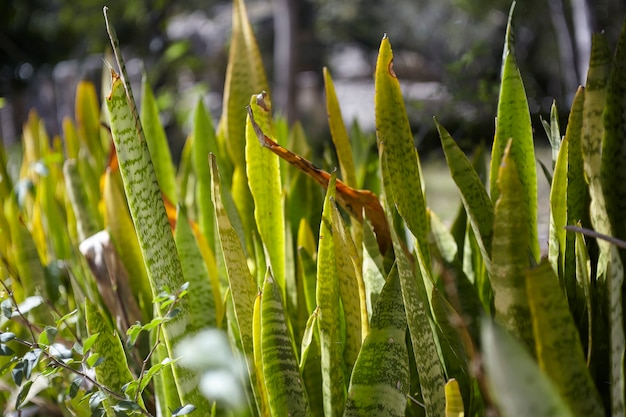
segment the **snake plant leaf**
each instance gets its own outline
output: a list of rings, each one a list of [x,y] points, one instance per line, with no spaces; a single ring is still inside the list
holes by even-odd
[[[446,377],[455,379],[459,385],[462,396],[469,404],[472,381],[468,367],[469,358],[474,356],[474,344],[467,325],[461,316],[439,290],[435,288],[432,293],[431,302],[436,323],[436,327],[440,342],[441,355]],[[469,317],[469,312],[463,311]]]
[[[606,210],[612,226],[613,236],[624,241],[626,237],[626,227],[623,220],[623,215],[626,211],[626,170],[623,163],[626,157],[624,126],[626,125],[626,23],[622,29],[613,60],[608,80],[605,110],[603,116],[604,132],[601,155],[602,160],[601,171],[601,177],[606,203]]]
[[[216,159],[214,155],[209,154],[209,164],[211,169],[212,195],[220,244],[228,277],[230,291],[233,301],[234,313],[242,348],[244,353],[256,401],[257,407],[261,406],[261,391],[252,360],[254,356],[253,337],[253,319],[254,301],[257,294],[255,282],[248,268],[246,257],[237,234],[230,221],[222,200],[222,193]]]
[[[550,117],[550,121],[545,121],[542,117],[541,121],[549,141],[552,151],[552,168],[554,169],[558,156],[560,149],[562,138],[560,132],[559,122],[558,117],[558,111],[555,100],[551,107]]]
[[[529,259],[534,257],[531,251],[529,239],[530,235],[527,230],[529,224],[526,220],[523,188],[512,153],[512,141],[511,139],[502,157],[498,176],[499,198],[495,205],[494,220],[494,232],[492,254],[492,262],[491,285],[494,294],[495,316],[499,322],[528,347],[530,353],[534,350],[533,334],[525,282],[525,270],[530,267]]]
[[[548,377],[543,374],[525,348],[512,336],[490,319],[483,319],[481,326],[481,336],[483,352],[483,361],[485,368],[488,385],[501,415],[505,417],[523,416],[534,417],[574,417]]]
[[[261,321],[262,313],[261,309],[262,307],[262,293],[259,293],[256,297],[254,302],[253,319],[253,338],[254,360],[255,371],[259,382],[259,396],[261,400],[260,409],[261,407],[261,416],[270,416],[271,414],[264,371],[263,370],[262,325]]]
[[[188,296],[189,300],[190,318],[198,329],[217,326],[217,315],[216,304],[220,302],[219,297],[216,301],[212,288],[211,281],[207,268],[184,210],[179,207],[177,217],[175,232],[175,239],[180,259],[185,281],[189,283],[190,292]]]
[[[282,196],[282,189],[279,157],[263,148],[259,142],[251,121],[255,120],[263,130],[267,132],[271,131],[271,104],[266,92],[252,97],[249,104],[248,111],[252,115],[247,121],[245,131],[245,143],[246,172],[248,179],[248,183],[254,202],[254,215],[257,228],[263,244],[264,251],[267,252],[273,275],[283,293],[283,298],[286,299],[288,293],[292,293],[286,288],[285,265],[286,260],[285,223]],[[289,305],[297,305],[296,299],[291,299]]]
[[[567,206],[568,154],[569,144],[566,137],[560,144],[560,148],[555,160],[555,164],[550,193],[550,221],[548,245],[548,257],[552,266],[557,273],[562,286],[565,290],[564,272],[564,268],[566,244],[566,235],[565,226],[567,222]]]
[[[371,328],[363,343],[352,373],[345,410],[344,417],[373,415],[380,416],[404,416],[407,402],[406,398],[409,388],[409,361],[406,341],[407,319],[403,303],[398,302],[402,292],[397,268],[393,268],[378,298],[372,315]]]
[[[374,233],[369,221],[365,220],[363,224],[363,254],[362,269],[363,281],[365,289],[365,295],[368,320],[371,320],[371,315],[373,311],[373,307],[385,283],[385,278],[383,274],[384,269],[383,264],[383,258],[376,242]]]
[[[333,236],[331,212],[331,207],[335,193],[336,172],[333,172],[328,185],[320,228],[318,250],[316,299],[319,310],[318,321],[318,326],[320,338],[324,405],[324,415],[333,417],[340,415],[343,411],[346,393],[345,367],[343,356],[343,347],[341,329],[341,322],[344,318],[341,316],[339,282],[335,253],[336,249]]]
[[[94,368],[97,382],[115,392],[122,393],[122,388],[125,384],[134,380],[129,368],[124,349],[121,341],[117,335],[95,306],[87,299],[85,307],[85,313],[87,324],[87,328],[89,336],[98,334],[90,350],[92,355],[98,355],[105,360]],[[114,417],[115,415],[110,405],[105,407],[108,415]],[[137,398],[137,403],[143,407],[143,401],[140,395]]]
[[[144,259],[153,294],[158,293],[162,288],[179,289],[183,283],[183,274],[182,269],[154,170],[145,138],[143,136],[136,108],[129,103],[124,84],[117,74],[112,73],[112,89],[106,100],[111,122],[111,129],[128,204]],[[200,394],[197,383],[198,375],[195,371],[183,367],[175,363],[173,369],[182,403],[191,403],[199,406],[208,403]],[[194,329],[194,324],[188,320],[189,308],[186,300],[182,299],[179,304],[180,312],[163,326],[164,338],[170,354],[174,347],[186,334]]]
[[[75,107],[76,120],[79,136],[82,142],[88,150],[91,158],[89,158],[90,162],[94,164],[95,172],[101,172],[105,162],[105,152],[103,148],[100,136],[100,108],[98,102],[95,86],[91,82],[82,81],[77,85]]]
[[[585,173],[588,181],[591,200],[590,210],[591,222],[595,231],[608,236],[614,236],[608,210],[612,210],[610,215],[617,216],[616,211],[619,203],[608,203],[603,188],[603,168],[605,173],[612,166],[615,171],[612,175],[618,175],[616,165],[617,161],[602,155],[605,147],[607,152],[616,151],[622,140],[611,136],[615,134],[615,129],[621,129],[610,124],[618,122],[615,115],[619,111],[621,98],[615,96],[613,91],[608,96],[607,89],[611,59],[610,51],[605,38],[597,34],[592,40],[592,47],[583,112],[582,150]],[[598,292],[606,297],[599,305],[600,309],[610,308],[603,313],[608,317],[611,390],[611,409],[613,414],[623,414],[625,409],[624,392],[624,376],[622,370],[622,356],[625,337],[623,328],[621,287],[624,279],[624,268],[619,254],[614,246],[603,240],[597,240],[600,251],[598,263],[597,282]],[[613,75],[610,79],[612,88],[621,89],[619,75]],[[602,350],[601,340],[596,340],[598,349]],[[610,130],[606,138],[605,122]],[[603,120],[602,116],[603,112],[607,113],[607,119]],[[603,145],[605,138],[609,143]],[[605,103],[610,107],[605,110]],[[604,163],[611,166],[602,167]],[[606,98],[611,98],[610,104]],[[619,145],[613,141],[619,140]]]
[[[334,84],[329,70],[325,67],[323,70],[326,98],[326,107],[331,135],[339,163],[341,176],[346,184],[351,187],[357,188],[357,178],[352,149],[339,104],[336,94]],[[362,258],[361,248],[361,244],[363,236],[362,226],[361,222],[353,222],[351,225],[351,232],[356,246],[358,259]]]
[[[137,298],[139,306],[142,311],[144,321],[150,320],[153,313],[153,307],[152,303],[153,297],[150,283],[141,250],[123,190],[123,186],[119,170],[108,170],[104,175],[103,184],[104,220],[106,229],[109,233],[124,267],[132,279],[129,280],[133,293]]]
[[[564,140],[568,142],[567,183],[567,225],[575,225],[588,218],[589,193],[584,175],[583,161],[581,145],[581,137],[583,120],[584,88],[579,87],[574,98],[571,108]],[[584,298],[579,299],[577,289],[576,257],[575,253],[576,239],[575,234],[569,233],[566,237],[566,245],[564,257],[563,278],[567,295],[571,306],[582,306]],[[584,311],[581,307],[578,311]]]
[[[344,124],[343,118],[335,90],[334,84],[329,70],[325,67],[323,70],[326,98],[326,107],[331,137],[336,150],[343,181],[350,187],[356,187],[356,172],[350,143],[347,130]]]
[[[294,350],[290,332],[288,328],[281,295],[282,291],[272,276],[268,272],[263,287],[261,314],[261,341],[264,378],[267,390],[271,415],[276,416],[310,416],[311,412],[304,385]]]
[[[309,225],[304,218],[302,219],[299,226],[297,239],[298,249],[298,269],[301,274],[302,290],[307,313],[312,314],[316,307],[316,282],[317,266],[314,257],[316,253],[316,245],[314,241],[313,233]]]
[[[77,159],[79,155],[79,151],[81,146],[76,127],[72,119],[68,115],[63,119],[62,126],[63,136],[65,148],[65,155],[67,159]]]
[[[626,207],[626,170],[624,166],[624,158],[626,158],[625,136],[626,116],[626,24],[624,24],[618,42],[608,80],[605,109],[603,114],[604,130],[601,155],[602,159],[601,172],[601,180],[606,206],[606,210],[611,226],[612,236],[622,240],[626,238],[626,227],[624,223],[624,215]],[[624,264],[626,256],[613,245],[610,246],[610,262],[607,275],[607,289],[608,301],[602,306],[610,306],[608,314],[610,329],[611,369],[611,392],[612,414],[617,415],[624,414],[626,408],[624,395],[625,379],[623,364],[623,356],[625,341],[623,314],[623,300]]]
[[[601,177],[602,153],[602,142],[604,134],[604,126],[602,118],[606,100],[606,88],[611,60],[611,55],[606,38],[599,34],[593,36],[590,63],[586,83],[583,108],[583,121],[581,142],[584,170],[589,187],[591,201],[590,210],[591,221],[595,231],[609,236],[613,235],[606,211],[604,195],[602,190]],[[599,268],[598,275],[604,275],[608,249],[608,243],[599,239],[598,244],[603,254]]]
[[[72,250],[67,226],[67,217],[65,208],[57,196],[61,193],[65,194],[62,170],[62,165],[54,159],[60,160],[61,154],[51,149],[44,163],[48,170],[48,174],[40,176],[39,183],[37,187],[36,200],[40,206],[47,225],[47,229],[46,236],[48,244],[48,252],[50,257],[44,261],[49,264],[53,257],[57,259],[70,259]],[[56,302],[58,294],[54,295],[57,291],[58,285],[51,282],[49,284],[51,301]],[[48,280],[51,281],[52,276],[48,275]]]
[[[367,317],[365,299],[365,290],[362,277],[355,246],[349,233],[346,228],[338,208],[335,204],[331,204],[331,218],[332,236],[335,247],[335,258],[338,277],[339,291],[346,327],[346,344],[344,348],[344,356],[349,374],[359,352],[363,340],[369,329],[369,321]]]
[[[420,387],[424,401],[427,416],[444,416],[445,406],[445,379],[437,349],[437,342],[431,326],[432,315],[427,293],[421,273],[419,268],[414,267],[404,251],[396,232],[392,229],[392,236],[403,300],[406,313],[408,326],[420,383]]]
[[[544,260],[538,267],[528,271],[526,282],[536,344],[537,359],[540,367],[549,376],[565,402],[576,416],[600,416],[604,415],[603,405],[588,369],[577,329],[568,308],[567,301],[550,262]]]
[[[165,132],[159,117],[159,110],[155,99],[154,94],[145,74],[143,75],[141,97],[142,98],[140,119],[143,127],[145,136],[153,163],[158,183],[160,188],[163,193],[172,204],[176,205],[178,201],[178,196],[176,190],[175,168],[172,159],[169,146]]]
[[[434,211],[427,209],[428,216],[431,227],[431,233],[434,239],[434,246],[441,257],[445,262],[452,263],[457,260],[458,252],[458,248],[454,238],[444,223]]]
[[[268,84],[256,39],[248,18],[244,0],[236,0],[233,2],[232,33],[224,88],[223,111],[220,125],[224,127],[224,139],[228,153],[235,167],[245,169],[245,136],[244,136],[246,120],[245,108],[249,101],[251,94],[261,91],[269,91]]]
[[[511,139],[510,157],[514,162],[519,172],[518,176],[521,186],[522,198],[520,208],[524,216],[518,220],[528,223],[524,231],[529,234],[528,243],[533,259],[538,263],[540,256],[540,250],[537,232],[537,184],[535,158],[532,129],[528,104],[521,76],[519,72],[514,54],[514,36],[512,20],[515,3],[513,3],[509,15],[504,46],[500,93],[498,104],[496,130],[492,152],[490,183],[490,192],[492,201],[497,201],[502,190],[497,183],[499,169],[509,140]]]
[[[12,243],[11,251],[14,258],[14,267],[17,272],[19,285],[14,285],[13,291],[17,302],[22,302],[25,298],[34,294],[46,294],[46,273],[39,257],[35,243],[23,219],[24,214],[19,211],[14,199],[8,199],[4,201],[4,215],[8,224]],[[48,322],[43,319],[52,318],[47,309],[36,309],[37,319],[43,322]]]
[[[375,105],[377,138],[378,146],[389,176],[388,181],[393,203],[416,239],[423,253],[428,254],[427,236],[428,232],[425,199],[422,188],[417,152],[415,148],[401,91],[399,82],[393,69],[393,55],[389,39],[386,35],[381,41],[375,75]]]
[[[89,202],[80,173],[78,170],[78,162],[74,159],[68,159],[64,162],[63,171],[67,196],[70,202],[76,221],[78,240],[82,241],[99,231],[101,228],[97,220],[96,214],[92,211],[92,207]]]
[[[597,309],[594,308],[593,303],[595,297],[592,294],[589,269],[590,259],[585,242],[584,238],[582,234],[576,234],[575,238],[576,276],[578,280],[576,288],[576,299],[585,300],[584,309],[585,307],[587,321],[589,324],[587,327],[587,350],[586,354],[588,367],[593,356],[594,350],[594,333],[596,333],[594,317]]]
[[[318,310],[316,309],[307,320],[305,328],[302,339],[300,354],[299,368],[301,373],[304,371],[304,367],[306,363],[309,352],[313,344],[314,336],[317,325]]]
[[[494,214],[493,204],[487,192],[481,179],[471,163],[444,127],[435,119],[435,123],[439,134],[446,159],[452,177],[460,192],[462,202],[468,215],[469,221],[477,240],[482,255],[487,265],[490,264],[493,233],[493,220]]]
[[[445,388],[446,403],[445,416],[448,417],[465,417],[463,399],[460,391],[458,381],[451,379],[446,383]]]
[[[207,162],[208,155],[212,152],[215,154],[218,150],[217,140],[211,118],[206,109],[202,100],[198,100],[194,115],[193,134],[191,153],[191,161],[196,178],[195,193],[195,202],[197,206],[197,214],[199,226],[202,233],[211,248],[215,248],[215,227],[214,209],[211,197],[211,175],[209,166]]]
[[[268,85],[261,57],[253,31],[247,16],[244,0],[235,0],[233,4],[232,32],[223,98],[223,111],[220,123],[220,133],[218,139],[229,155],[233,167],[231,193],[246,232],[246,248],[252,248],[253,243],[250,239],[254,225],[252,197],[247,182],[245,160],[245,137],[246,115],[244,110],[249,101],[251,94],[261,91],[269,91]]]

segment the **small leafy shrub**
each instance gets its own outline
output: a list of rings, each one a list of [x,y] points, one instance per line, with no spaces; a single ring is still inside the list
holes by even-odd
[[[242,0],[236,0],[222,117],[216,130],[200,100],[178,170],[173,166],[150,85],[143,83],[141,113],[137,113],[114,32],[109,28],[121,76],[112,70],[102,113],[92,84],[80,84],[76,100],[76,122],[65,120],[63,138],[49,138],[34,112],[24,128],[23,152],[15,156],[2,149],[0,235],[2,287],[0,349],[1,398],[5,415],[134,415],[387,416],[595,416],[624,414],[623,242],[626,237],[624,176],[626,109],[626,30],[613,57],[602,35],[594,37],[587,86],[577,91],[563,138],[555,110],[544,124],[554,152],[553,169],[543,167],[551,183],[549,248],[543,257],[537,229],[537,183],[532,128],[522,79],[516,65],[511,17],[506,32],[496,129],[489,167],[480,149],[470,161],[442,125],[435,121],[449,168],[463,201],[456,218],[449,229],[426,204],[420,166],[393,63],[390,39],[382,38],[375,76],[376,154],[365,137],[348,137],[329,72],[325,71],[326,103],[339,172],[322,170],[306,159],[310,153],[301,128],[272,117],[266,77]]]

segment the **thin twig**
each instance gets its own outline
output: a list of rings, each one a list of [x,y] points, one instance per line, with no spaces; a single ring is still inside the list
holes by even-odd
[[[617,238],[596,232],[596,231],[578,226],[568,225],[563,228],[568,231],[579,233],[591,237],[604,240],[615,245],[616,246],[623,249],[626,249],[626,242]]]

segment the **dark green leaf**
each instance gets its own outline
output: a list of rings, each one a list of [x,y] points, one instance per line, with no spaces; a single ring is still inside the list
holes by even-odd
[[[25,378],[28,379],[30,378],[32,371],[39,361],[42,351],[41,349],[34,349],[26,353],[23,358],[23,362],[24,366],[23,370]]]
[[[23,382],[24,372],[23,373],[24,362],[22,361],[18,362],[12,370],[12,378],[14,382],[17,386],[21,386],[22,380]]]
[[[9,347],[5,344],[0,344],[0,356],[10,356],[14,354],[14,351]]]
[[[20,409],[22,404],[26,398],[33,383],[33,381],[27,381],[29,382],[25,383],[18,394],[16,401],[15,407],[18,411]]]
[[[75,398],[78,392],[83,381],[83,377],[78,377],[74,379],[70,385],[67,390],[67,396],[70,400],[71,399]]]

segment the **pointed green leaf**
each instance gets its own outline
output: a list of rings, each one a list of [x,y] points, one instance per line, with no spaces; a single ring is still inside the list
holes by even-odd
[[[248,180],[248,184],[254,200],[254,215],[263,246],[268,255],[273,275],[282,291],[284,300],[289,292],[286,287],[285,259],[285,223],[282,198],[282,188],[279,161],[279,157],[263,148],[259,141],[249,118],[248,118],[245,131],[246,147],[245,145],[246,172]],[[269,98],[264,92],[251,98],[249,108],[257,122],[264,132],[271,132],[271,104]],[[295,306],[297,300],[293,299],[288,302]]]
[[[316,299],[319,310],[318,327],[320,336],[324,407],[324,414],[328,417],[339,416],[343,411],[345,401],[346,389],[341,328],[340,324],[343,319],[341,316],[338,274],[335,256],[335,245],[333,237],[331,213],[335,188],[336,173],[333,173],[329,182],[325,199],[319,238],[317,266],[317,276]]]
[[[331,135],[337,154],[338,158],[343,182],[352,187],[357,187],[356,180],[356,174],[349,137],[343,119],[332,78],[328,69],[326,66],[323,70],[326,98],[326,107]]]
[[[263,371],[268,395],[271,414],[277,416],[309,416],[310,412],[308,400],[298,365],[286,319],[280,289],[277,282],[268,274],[265,279],[262,298],[261,329],[262,335],[261,339],[263,363]]]
[[[544,260],[537,268],[528,271],[526,283],[527,287],[535,337],[537,358],[540,368],[544,370],[550,378],[566,403],[575,415],[582,416],[600,416],[604,414],[603,405],[588,369],[577,329],[569,311],[565,296],[551,265]]]
[[[220,244],[228,277],[229,286],[233,301],[236,324],[241,342],[257,404],[257,407],[261,407],[261,392],[254,368],[253,321],[254,300],[257,294],[255,282],[248,268],[246,257],[237,234],[232,226],[223,204],[219,173],[215,156],[210,153],[209,162],[211,171],[212,195]]]
[[[403,303],[398,302],[402,292],[397,269],[393,268],[381,293],[376,303],[372,317],[371,329],[364,342],[352,372],[344,416],[362,416],[366,415],[387,416],[404,416],[406,408],[406,398],[409,388],[409,361],[406,340],[407,317],[405,313]]]
[[[197,216],[200,229],[202,233],[208,242],[211,248],[215,248],[215,226],[214,209],[211,197],[211,177],[210,168],[208,162],[208,156],[212,151],[215,155],[219,151],[212,121],[210,116],[207,112],[202,100],[198,100],[194,115],[192,150],[192,165],[196,176],[195,197],[195,202],[197,206]]]
[[[103,185],[104,216],[105,226],[128,274],[133,279],[129,280],[133,293],[137,297],[139,306],[143,312],[144,320],[148,320],[152,317],[153,311],[152,300],[153,296],[150,282],[137,236],[123,191],[123,187],[119,171],[107,171],[104,176]]]
[[[141,113],[140,117],[146,139],[160,189],[170,202],[174,205],[178,203],[178,198],[176,190],[175,169],[165,131],[160,120],[158,107],[152,90],[145,74],[142,79],[141,104]]]
[[[481,325],[481,338],[483,350],[483,361],[491,394],[503,417],[531,416],[536,417],[574,417],[550,380],[540,371],[537,365],[524,347],[503,329],[490,319],[484,319]]]
[[[364,232],[363,247],[363,252],[362,273],[365,290],[366,304],[368,316],[368,320],[371,319],[371,315],[373,311],[373,307],[385,283],[385,278],[383,274],[383,259],[378,246],[375,235],[369,221],[365,220],[363,228]]]
[[[417,240],[424,254],[428,254],[427,241],[428,227],[427,223],[425,199],[422,188],[418,163],[418,156],[415,148],[401,91],[399,82],[393,69],[393,56],[389,39],[385,36],[382,40],[376,65],[375,84],[375,103],[377,139],[379,150],[382,156],[382,163],[387,166],[388,179],[384,179],[391,194],[391,200],[398,207],[398,211]]]
[[[67,189],[67,196],[71,204],[76,220],[76,224],[79,241],[83,241],[88,237],[98,232],[101,228],[98,218],[92,209],[92,205],[89,202],[87,193],[84,187],[85,184],[78,169],[78,164],[76,160],[72,159],[67,159],[64,164],[63,169],[66,191]]]
[[[87,300],[85,308],[85,313],[88,332],[91,336],[98,335],[93,341],[90,351],[92,355],[99,355],[103,360],[101,364],[95,367],[96,380],[102,385],[118,393],[122,393],[122,386],[134,379],[129,368],[123,346],[121,341],[109,324],[94,305]],[[143,406],[143,401],[140,395],[138,399],[139,404]]]
[[[421,275],[420,268],[413,265],[405,253],[396,233],[392,227],[392,236],[397,265],[409,331],[417,368],[421,390],[427,415],[432,416],[444,416],[445,400],[444,388],[446,383],[438,352],[434,333],[430,323],[432,317],[427,293],[424,287],[424,281]]]
[[[110,116],[111,128],[128,203],[154,295],[163,288],[181,288],[183,274],[173,237],[146,141],[143,136],[135,106],[128,101],[124,83],[117,75],[113,74],[111,91],[106,100]],[[164,336],[170,355],[174,347],[186,333],[194,330],[194,323],[189,321],[187,300],[182,299],[178,307],[182,311],[163,326]],[[200,394],[196,381],[197,375],[195,371],[175,364],[173,370],[182,401],[200,405],[208,402]]]
[[[335,250],[335,259],[338,277],[339,291],[346,328],[346,343],[344,349],[344,356],[348,371],[352,368],[361,347],[361,343],[369,328],[369,323],[366,312],[365,295],[365,290],[361,273],[361,265],[357,265],[357,258],[356,249],[351,237],[346,228],[338,208],[335,204],[331,204],[331,224]]]
[[[493,204],[487,192],[481,179],[471,163],[447,131],[435,120],[446,159],[451,175],[461,193],[461,198],[485,262],[489,265],[493,234]]]
[[[491,285],[494,294],[495,312],[496,318],[499,322],[528,347],[530,353],[534,350],[534,344],[525,281],[525,272],[530,265],[529,260],[533,257],[530,247],[528,228],[528,223],[523,212],[524,204],[524,195],[516,164],[510,152],[513,141],[509,141],[510,145],[503,154],[498,176],[499,198],[495,206],[494,221],[494,232],[492,254],[492,262]]]
[[[601,155],[602,159],[601,172],[602,184],[606,201],[606,208],[612,227],[614,237],[624,240],[626,236],[626,226],[623,220],[626,209],[626,169],[623,163],[626,157],[625,137],[626,115],[626,23],[622,29],[609,75],[606,96],[606,103],[603,116],[604,126],[604,134]]]
[[[260,292],[255,299],[253,309],[253,336],[254,364],[257,377],[259,382],[258,386],[259,392],[258,396],[260,397],[261,401],[260,407],[262,416],[270,415],[270,408],[266,382],[263,370],[263,358],[262,335],[262,293]]]
[[[550,192],[550,222],[548,248],[548,257],[555,271],[558,271],[559,279],[562,279],[565,259],[566,241],[566,235],[565,226],[567,222],[567,207],[568,147],[569,143],[566,138],[561,142],[558,155],[556,157],[553,177]],[[565,290],[564,282],[560,282]]]
[[[583,120],[584,89],[580,86],[574,98],[570,112],[565,137],[568,144],[567,179],[567,225],[575,225],[588,218],[589,194],[584,174],[583,161],[581,145],[581,136]],[[575,256],[576,236],[569,232],[566,236],[566,245],[564,257],[563,278],[568,298],[572,306],[581,305],[581,300],[578,300],[577,293],[576,254]]]
[[[583,108],[583,124],[582,149],[585,172],[588,181],[591,200],[590,213],[592,226],[596,232],[609,236],[614,236],[609,213],[617,224],[621,222],[622,214],[619,210],[620,202],[607,202],[606,198],[616,198],[611,193],[618,193],[623,184],[616,185],[607,179],[611,176],[620,176],[616,159],[609,155],[603,155],[604,152],[618,153],[623,141],[620,123],[623,96],[619,98],[623,74],[612,73],[609,80],[611,57],[607,42],[604,37],[598,35],[593,37],[590,65],[587,77],[587,86]],[[624,335],[622,311],[622,286],[624,278],[624,269],[620,255],[614,246],[601,239],[597,241],[600,248],[597,277],[598,293],[605,297],[599,308],[605,310],[603,315],[608,316],[611,390],[611,408],[614,415],[624,414],[625,405],[624,392],[623,357]],[[616,71],[620,72],[621,60],[625,59],[626,47],[622,45],[616,57]],[[619,188],[603,190],[603,181],[608,181],[605,186],[615,186]],[[615,91],[607,92],[608,82]],[[626,34],[622,34],[621,39],[626,38]],[[603,112],[607,115],[603,121]],[[626,40],[620,40],[623,45]]]
[[[492,201],[497,201],[502,190],[497,185],[498,172],[507,144],[511,139],[511,158],[517,167],[519,175],[521,197],[519,209],[523,215],[519,220],[528,223],[524,230],[529,236],[527,240],[533,259],[538,262],[540,255],[540,250],[537,232],[537,187],[535,157],[531,122],[528,104],[521,76],[519,72],[514,54],[514,35],[512,21],[515,3],[510,11],[507,27],[503,56],[500,94],[498,106],[496,132],[492,152],[490,183],[490,189]]]
[[[213,293],[208,271],[190,225],[187,219],[185,212],[179,208],[177,218],[175,233],[175,238],[178,252],[180,259],[185,281],[189,283],[190,288],[188,296],[190,313],[190,319],[198,329],[217,326],[217,321],[216,302],[222,302],[219,298],[216,300]]]
[[[223,98],[223,111],[220,123],[220,133],[218,137],[221,146],[225,147],[233,166],[231,193],[246,232],[246,247],[251,249],[253,244],[251,240],[254,223],[252,197],[248,188],[245,163],[245,133],[246,117],[245,108],[249,101],[251,95],[263,91],[269,91],[261,57],[253,31],[248,18],[244,0],[235,0],[233,4],[232,32]]]
[[[228,153],[235,167],[243,168],[245,161],[244,153],[245,145],[245,139],[244,135],[246,115],[245,108],[249,101],[251,95],[263,91],[269,91],[262,60],[254,34],[247,15],[245,4],[243,0],[237,0],[233,1],[232,33],[224,90],[223,114],[220,123],[223,127],[224,139]]]
[[[100,108],[98,102],[95,86],[91,83],[86,81],[82,81],[77,85],[75,107],[76,121],[80,139],[89,151],[91,163],[95,163],[96,172],[100,172],[106,160],[104,151],[100,137]]]
[[[626,155],[626,129],[626,24],[623,24],[608,80],[605,109],[603,114],[604,128],[604,135],[602,143],[602,151],[601,180],[606,202],[606,210],[611,226],[612,236],[622,240],[626,239],[626,226],[624,221],[626,210],[626,169],[624,162]],[[608,299],[605,306],[609,305],[608,311],[610,330],[611,362],[611,399],[613,416],[624,414],[626,408],[624,394],[625,381],[624,368],[624,347],[625,341],[623,315],[623,300],[624,264],[626,256],[622,251],[618,252],[615,246],[611,244],[610,253],[610,262],[607,275],[607,291]]]
[[[604,127],[602,117],[606,99],[606,88],[611,59],[611,55],[606,38],[599,34],[593,36],[590,64],[587,76],[586,88],[584,96],[582,136],[581,141],[582,153],[585,173],[589,187],[589,191],[591,199],[590,213],[592,225],[597,232],[607,235],[612,236],[611,226],[607,215],[601,181],[602,149],[602,144],[604,133]],[[605,254],[608,250],[608,243],[601,240],[597,243]],[[601,266],[600,275],[605,268]]]

